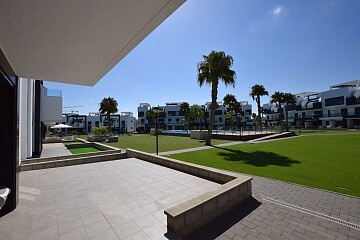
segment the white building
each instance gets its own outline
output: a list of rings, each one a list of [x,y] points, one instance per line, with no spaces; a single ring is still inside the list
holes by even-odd
[[[62,119],[62,123],[71,126],[71,130],[75,130],[80,134],[86,134],[90,132],[92,127],[108,126],[107,115],[98,113],[89,113],[88,115],[72,114],[63,114]],[[112,131],[115,133],[134,133],[136,128],[136,123],[137,123],[136,119],[131,112],[122,112],[119,114],[112,114],[110,115]]]
[[[296,103],[289,107],[289,125],[293,126],[309,128],[330,128],[334,127],[353,128],[360,128],[360,80],[356,80],[330,86],[330,90],[321,92],[306,92],[295,94],[296,99]],[[279,111],[275,104],[268,103],[263,105],[266,121],[270,125],[277,123],[279,120]],[[285,120],[285,116],[281,116],[281,120]],[[285,110],[283,106],[283,114],[285,114]]]
[[[180,110],[180,106],[182,102],[169,102],[164,105],[159,106],[165,113],[165,117],[158,117],[158,123],[161,128],[168,130],[178,130],[183,129],[187,126],[184,123],[185,118],[184,114]],[[150,122],[146,119],[146,114],[148,110],[156,106],[152,106],[148,103],[140,103],[138,109],[138,119],[137,130],[140,132],[148,132],[150,128],[154,127],[154,123]],[[245,101],[241,101],[242,109],[241,116],[233,116],[233,122],[237,125],[241,124],[242,126],[247,125],[251,125],[252,123],[251,117],[252,113],[252,105]],[[210,101],[204,104],[199,106],[204,109],[204,119],[195,119],[189,126],[190,129],[196,129],[203,128],[207,129],[209,121],[210,113]],[[226,106],[223,105],[222,102],[218,102],[219,107],[215,110],[215,124],[214,129],[220,129],[225,127],[226,121]]]

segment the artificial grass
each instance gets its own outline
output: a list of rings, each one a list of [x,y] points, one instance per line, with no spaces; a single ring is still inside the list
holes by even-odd
[[[93,147],[84,147],[82,148],[77,148],[67,149],[73,154],[80,154],[84,153],[97,152],[102,151],[98,149]]]
[[[156,153],[156,137],[149,134],[138,134],[134,135],[123,135],[118,137],[118,142],[112,143],[104,143],[113,147],[122,148],[130,148],[141,151],[151,153]],[[171,151],[176,150],[197,147],[204,146],[204,141],[194,140],[196,139],[190,139],[190,137],[174,136],[162,135],[158,135],[158,142],[159,152]],[[228,142],[230,141],[224,140],[212,139],[212,144],[219,144]],[[86,139],[87,137],[86,135],[82,135],[81,138]]]
[[[254,175],[266,177],[337,192],[356,196],[360,197],[360,159],[358,150],[360,139],[360,134],[346,134],[344,135],[329,135],[305,136],[294,138],[255,144],[248,144],[248,143],[220,148],[170,155],[169,157],[176,159],[201,165]]]

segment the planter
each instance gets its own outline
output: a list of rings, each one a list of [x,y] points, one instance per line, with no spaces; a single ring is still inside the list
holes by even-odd
[[[202,130],[196,131],[192,130],[190,133],[190,137],[191,139],[204,140],[206,139],[208,135],[208,131],[206,130]]]
[[[88,136],[87,140],[90,142],[102,142],[106,141],[106,137],[104,136]]]
[[[111,137],[107,137],[107,142],[118,142],[118,136],[109,136]]]
[[[155,136],[156,134],[155,135],[156,131],[155,128],[151,128],[150,131],[150,135],[151,135]],[[162,129],[158,129],[157,131],[159,136],[162,132],[161,131],[161,130]]]

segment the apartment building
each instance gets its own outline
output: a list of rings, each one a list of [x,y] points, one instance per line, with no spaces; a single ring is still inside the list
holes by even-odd
[[[62,119],[62,123],[71,126],[71,130],[75,130],[80,134],[88,134],[91,130],[92,127],[106,126],[107,128],[108,124],[107,115],[105,114],[101,114],[97,112],[92,112],[87,115],[73,114],[63,114]],[[122,133],[134,133],[136,129],[136,125],[137,123],[136,119],[131,112],[122,112],[119,114],[111,114],[110,117],[112,131],[119,134]]]
[[[295,94],[296,102],[294,105],[289,106],[289,125],[292,126],[308,128],[334,128],[338,127],[349,128],[360,128],[360,80],[356,80],[330,86],[330,90],[319,92],[306,92]],[[280,117],[283,121],[284,119],[285,110],[283,106],[283,116],[279,115],[279,110],[275,104],[268,103],[263,105],[265,119],[262,119],[269,125],[277,124]]]
[[[182,102],[169,102],[164,105],[159,107],[165,112],[165,116],[160,116],[158,119],[158,124],[162,129],[167,130],[180,130],[186,128],[187,124],[184,123],[185,119],[184,114],[180,111],[180,106]],[[148,103],[140,103],[138,109],[138,119],[137,130],[140,132],[148,132],[150,128],[154,127],[154,123],[147,120],[146,115],[147,111],[153,107]],[[251,116],[252,114],[252,105],[245,101],[241,101],[242,111],[240,116],[233,116],[232,121],[237,125],[243,126],[252,124]],[[207,129],[209,121],[210,113],[210,101],[200,106],[204,112],[204,117],[200,119],[194,119],[189,125],[189,129]],[[214,129],[224,129],[226,124],[226,118],[227,108],[220,102],[218,102],[219,107],[215,110],[215,125]]]

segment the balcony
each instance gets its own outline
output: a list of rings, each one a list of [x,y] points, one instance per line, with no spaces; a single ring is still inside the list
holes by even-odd
[[[348,98],[346,98],[346,106],[360,104],[360,98],[352,97]]]

